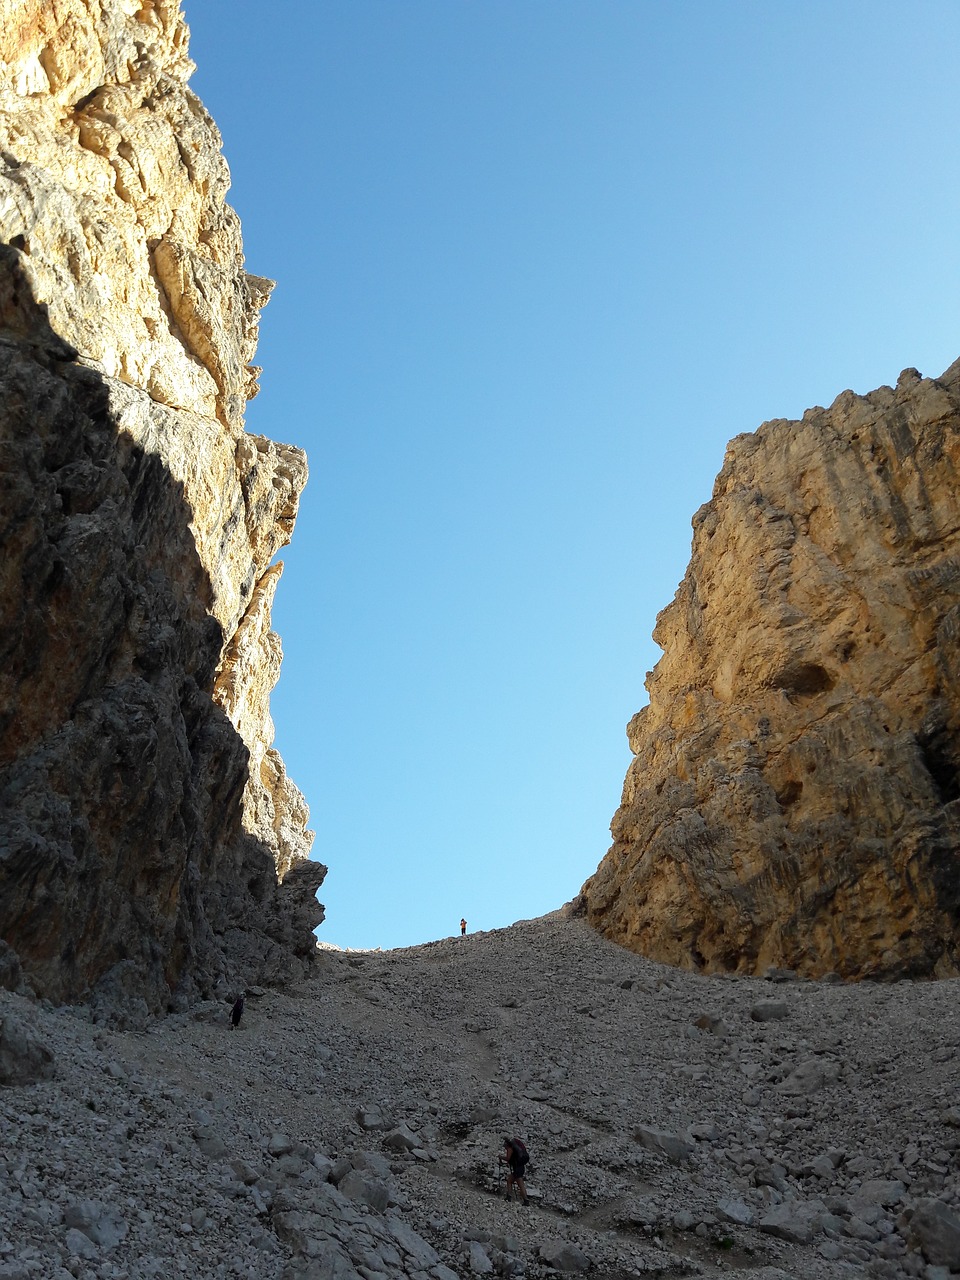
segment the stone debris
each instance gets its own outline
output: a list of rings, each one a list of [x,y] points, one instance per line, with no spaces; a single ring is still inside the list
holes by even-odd
[[[675,971],[627,953],[563,912],[501,930],[389,953],[322,953],[316,977],[262,995],[245,1012],[243,1035],[190,1009],[133,1028],[101,1027],[84,1007],[55,1009],[0,991],[0,1021],[29,1028],[56,1061],[56,1074],[0,1089],[0,1280],[134,1280],[188,1276],[221,1280],[438,1280],[486,1275],[542,1280],[566,1273],[602,1278],[723,1276],[751,1280],[945,1280],[960,1269],[960,1129],[948,1121],[960,1087],[960,1014],[954,981],[851,985],[789,980],[789,1018],[757,1020],[752,1012],[764,999],[762,978],[715,978]],[[529,1207],[507,1200],[498,1157],[506,1131],[521,1137],[530,1149]],[[781,1090],[798,1073],[822,1082],[810,1093]],[[726,1028],[721,1034],[696,1025],[706,1010]],[[535,1099],[536,1083],[549,1084],[549,1100]]]

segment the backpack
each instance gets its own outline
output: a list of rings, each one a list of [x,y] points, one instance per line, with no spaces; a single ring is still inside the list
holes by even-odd
[[[511,1138],[510,1143],[518,1159],[521,1169],[525,1168],[529,1162],[530,1158],[526,1148],[523,1142],[516,1138]]]

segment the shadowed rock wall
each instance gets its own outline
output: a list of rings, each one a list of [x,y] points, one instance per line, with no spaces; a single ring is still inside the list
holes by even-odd
[[[659,615],[654,637],[665,653],[647,680],[649,703],[627,727],[633,758],[612,828],[613,845],[578,901],[592,923],[606,935],[643,954],[684,967],[753,972],[780,965],[812,976],[834,971],[846,977],[956,974],[960,958],[960,361],[935,381],[906,369],[897,384],[862,397],[845,391],[829,409],[811,409],[800,422],[776,420],[731,442],[711,500],[696,514],[691,562],[672,604]]]
[[[281,646],[270,628],[270,608],[281,567],[270,562],[290,537],[307,471],[302,452],[243,431],[243,406],[256,389],[255,349],[258,317],[271,283],[245,273],[238,220],[225,201],[229,178],[214,124],[188,87],[187,33],[175,0],[149,0],[134,12],[119,0],[0,1],[0,882],[0,980],[63,1001],[98,994],[163,1008],[182,995],[283,978],[309,964],[322,911],[314,895],[326,869],[308,860],[307,808],[273,747],[268,698],[279,673]]]

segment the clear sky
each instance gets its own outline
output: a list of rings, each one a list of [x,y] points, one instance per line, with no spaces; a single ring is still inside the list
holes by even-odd
[[[709,496],[728,439],[763,422],[891,381],[909,364],[935,376],[958,356],[960,7],[955,0],[279,0],[183,0],[198,69],[192,83],[222,130],[249,270],[279,281],[261,324],[262,393],[248,408],[247,429],[306,449],[311,472],[273,615],[286,655],[272,704],[278,748],[311,807],[315,857],[328,865],[322,938],[345,947],[395,947],[450,934],[464,914],[472,931],[551,911],[574,896],[604,854],[629,757],[623,726],[645,701],[644,678],[660,654],[649,635],[689,562],[691,515]]]

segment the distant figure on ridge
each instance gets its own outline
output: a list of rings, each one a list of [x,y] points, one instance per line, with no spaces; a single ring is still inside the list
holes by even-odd
[[[241,991],[232,1007],[231,1016],[231,1029],[236,1029],[239,1025],[243,1015],[244,1009],[244,993]]]
[[[461,918],[460,924],[460,928],[461,936],[465,936],[467,928],[467,923],[465,918]]]
[[[500,1164],[506,1164],[508,1168],[505,1197],[508,1201],[515,1186],[523,1205],[527,1206],[529,1202],[524,1180],[524,1172],[530,1158],[523,1142],[516,1138],[504,1137],[504,1153],[499,1158]]]

